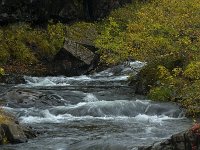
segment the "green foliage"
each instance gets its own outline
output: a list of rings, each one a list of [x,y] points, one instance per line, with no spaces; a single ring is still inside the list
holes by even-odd
[[[52,51],[54,51],[58,50],[57,51],[62,47],[64,42],[64,38],[66,37],[66,27],[65,25],[61,23],[56,23],[58,24],[49,24],[47,30],[49,38],[49,41],[51,41],[51,43],[54,47],[54,50]],[[54,53],[55,52],[51,53],[54,54]]]
[[[135,7],[135,3],[119,10],[114,11],[111,16],[114,17],[107,20],[109,20],[101,34],[97,39],[97,45],[100,49],[105,51],[109,51],[110,57],[113,57],[113,55],[121,55],[121,50],[123,53],[127,53],[130,55],[125,55],[122,59],[132,56],[136,59],[142,60],[147,62],[153,59],[158,59],[165,56],[173,54],[179,55],[184,54],[184,55],[188,54],[188,59],[195,59],[199,54],[197,55],[200,42],[198,39],[200,34],[199,27],[200,22],[198,18],[199,16],[200,2],[197,0],[190,0],[192,1],[185,0],[181,1],[175,0],[172,1],[168,0],[152,0],[151,2],[145,3],[137,3],[137,9],[130,11]],[[122,24],[123,16],[125,16],[126,22],[125,20],[126,25]],[[196,51],[195,55],[190,53],[192,51]],[[101,54],[104,56],[104,53]]]
[[[196,61],[198,62],[192,62],[188,65],[187,66],[184,72],[184,76],[192,80],[199,80],[200,78],[200,61]]]
[[[102,34],[98,36],[95,42],[96,46],[100,48],[99,52],[101,56],[101,61],[105,62],[109,64],[113,64],[126,60],[127,56],[131,57],[128,50],[126,48],[125,50],[126,44],[124,41],[124,32],[121,31],[118,24],[117,23],[114,19],[110,17],[108,21],[105,26],[104,30],[100,33]],[[121,49],[125,48],[124,49],[124,50]]]
[[[187,108],[188,115],[193,116],[195,116],[200,115],[200,91],[199,93],[200,89],[200,80],[196,80],[194,83],[190,84],[189,84],[183,88],[182,89],[180,93],[180,94],[182,98],[180,101],[181,104],[186,108]]]
[[[94,45],[94,41],[96,38],[98,33],[97,32],[97,24],[84,22],[78,22],[71,25],[72,26],[67,26],[67,36],[68,38],[76,41],[85,43],[90,45]]]
[[[33,28],[29,25],[24,23],[19,24],[15,24],[0,28],[0,64],[4,64],[9,61],[14,62],[14,61],[27,64],[33,64],[39,61],[43,60],[50,61],[63,45],[65,37],[79,41],[80,39],[82,40],[86,39],[91,42],[94,38],[96,33],[95,32],[95,25],[91,23],[86,23],[77,23],[71,26],[67,26],[61,23],[49,23],[47,29],[37,28]]]
[[[4,75],[5,73],[4,69],[0,67],[0,76]]]
[[[199,0],[152,0],[144,3],[137,2],[120,9],[113,11],[108,19],[103,22],[101,34],[96,38],[96,46],[99,47],[102,61],[109,64],[114,64],[132,58],[147,62],[147,66],[144,67],[139,74],[139,79],[136,84],[141,85],[145,90],[149,90],[149,97],[156,100],[165,100],[178,101],[191,112],[197,112],[196,106],[199,105],[198,99],[193,97],[189,98],[181,93],[187,93],[185,89],[187,89],[189,93],[198,97],[197,92],[192,92],[191,90],[199,91],[197,84],[195,84],[200,78],[200,22],[199,18],[200,2]]]
[[[49,22],[47,28],[33,27],[26,23],[22,23],[7,25],[9,26],[0,27],[0,65],[15,64],[19,65],[22,64],[26,66],[31,65],[38,63],[44,63],[52,61],[54,57],[57,53],[62,47],[64,43],[65,38],[66,38],[94,46],[93,42],[97,35],[96,24],[92,23],[80,22],[70,25],[66,25],[62,23],[57,23]]]
[[[164,86],[161,86],[157,87],[151,88],[150,93],[149,91],[148,97],[153,100],[163,101],[170,100],[172,91],[173,90],[168,87]]]

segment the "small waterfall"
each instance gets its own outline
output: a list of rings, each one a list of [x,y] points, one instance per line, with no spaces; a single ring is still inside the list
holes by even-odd
[[[191,120],[184,117],[184,111],[176,105],[169,103],[163,103],[149,101],[143,96],[136,96],[133,89],[127,85],[127,80],[130,73],[135,74],[146,64],[138,61],[137,61],[122,64],[88,76],[84,75],[75,77],[67,77],[63,76],[55,77],[33,77],[25,76],[26,84],[14,86],[9,89],[0,95],[0,99],[4,100],[7,104],[2,108],[16,115],[21,123],[25,124],[42,133],[36,138],[26,143],[15,145],[5,145],[0,148],[18,150],[23,148],[27,150],[38,149],[47,150],[51,149],[74,150],[108,150],[106,149],[115,150],[131,150],[135,149],[139,146],[149,145],[155,142],[166,138],[177,132],[179,132],[187,128],[191,125]]]

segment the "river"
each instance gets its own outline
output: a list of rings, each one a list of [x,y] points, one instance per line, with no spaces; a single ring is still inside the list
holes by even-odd
[[[27,83],[19,85],[1,85],[1,96],[6,102],[3,108],[16,115],[21,123],[30,126],[35,130],[40,132],[39,136],[28,141],[30,142],[14,145],[10,145],[0,146],[1,150],[136,150],[138,146],[142,146],[149,145],[153,143],[167,138],[173,134],[184,130],[191,126],[191,120],[184,117],[184,111],[180,109],[177,105],[170,103],[162,103],[150,101],[143,96],[135,95],[134,88],[127,85],[128,73],[141,68],[144,64],[140,62],[132,62],[130,66],[122,65],[91,75],[86,75],[74,77],[31,77],[25,76]],[[19,105],[13,103],[18,100]],[[44,101],[41,103],[37,104],[38,101]],[[32,103],[26,102],[31,100]],[[23,99],[23,103],[19,102]]]

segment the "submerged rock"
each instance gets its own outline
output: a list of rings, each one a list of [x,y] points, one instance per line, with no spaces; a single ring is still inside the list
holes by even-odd
[[[158,142],[153,144],[152,146],[146,147],[141,147],[137,149],[140,150],[200,150],[200,125],[198,130],[195,129],[195,131],[193,127],[192,129],[176,134],[171,136],[170,139],[168,139],[162,142]]]
[[[57,106],[58,106],[66,104],[64,103],[66,102],[59,97],[53,93],[43,93],[43,92],[26,89],[11,89],[4,94],[0,95],[0,99],[4,100],[4,105],[11,107],[18,108],[22,108],[39,107]]]

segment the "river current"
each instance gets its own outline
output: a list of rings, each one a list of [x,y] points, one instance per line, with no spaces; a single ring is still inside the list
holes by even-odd
[[[1,85],[1,89],[4,94],[11,93],[3,98],[11,98],[14,100],[18,98],[36,101],[41,100],[46,101],[49,105],[23,105],[17,106],[11,103],[7,103],[3,108],[16,115],[20,122],[27,125],[40,132],[39,136],[28,141],[30,142],[14,145],[10,145],[0,146],[1,150],[135,150],[140,146],[149,145],[153,143],[167,138],[174,134],[184,130],[191,126],[191,120],[186,118],[183,110],[176,105],[171,103],[162,103],[150,101],[143,96],[134,95],[134,88],[127,85],[128,73],[136,73],[144,64],[140,62],[133,62],[128,65],[120,65],[92,75],[86,75],[75,77],[66,77],[62,76],[58,77],[24,77],[27,83],[22,85]],[[54,104],[54,101],[59,101],[60,103]]]

